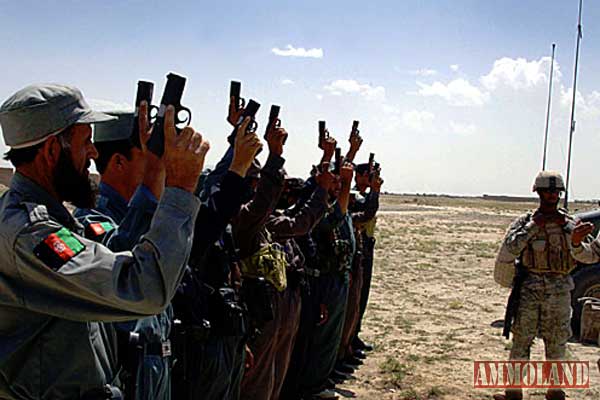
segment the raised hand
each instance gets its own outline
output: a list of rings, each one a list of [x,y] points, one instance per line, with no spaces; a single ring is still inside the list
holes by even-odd
[[[245,108],[239,106],[234,96],[231,96],[230,99],[228,115],[227,120],[231,125],[235,127],[238,123],[245,109]]]
[[[245,178],[245,176],[255,157],[262,148],[262,144],[256,133],[257,132],[245,133],[248,125],[252,121],[250,117],[246,117],[242,123],[239,130],[240,133],[236,135],[234,145],[234,155],[229,170]]]
[[[283,150],[284,144],[287,138],[288,134],[284,128],[278,128],[274,129],[270,129],[266,134],[266,138],[270,153],[280,156],[283,154]]]
[[[578,221],[571,235],[572,246],[579,246],[586,236],[592,233],[594,229],[594,225],[589,222],[584,222]]]
[[[175,125],[175,110],[173,106],[168,106],[166,111],[164,131],[165,135],[165,151],[163,156],[165,165],[166,175],[166,186],[177,187],[183,190],[194,193],[199,177],[204,166],[205,157],[210,147],[209,142],[203,139],[202,135],[189,126],[185,127],[178,136]]]

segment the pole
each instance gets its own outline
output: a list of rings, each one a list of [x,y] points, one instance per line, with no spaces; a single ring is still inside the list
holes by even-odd
[[[548,100],[546,118],[545,132],[542,169],[543,171],[546,169],[547,149],[548,136],[550,117],[551,102],[553,79],[553,68],[555,56],[555,49],[556,45],[554,42],[552,45],[552,52],[550,72],[549,85]]]
[[[582,15],[582,4],[583,0],[580,0],[579,9],[578,27],[576,49],[574,73],[573,86],[573,92],[571,112],[571,121],[569,138],[568,153],[567,169],[566,186],[564,204],[565,209],[568,209],[568,200],[570,176],[572,145],[573,136],[575,129],[575,116],[576,88],[578,72],[578,63],[579,59],[580,43],[582,36],[582,27],[581,23]]]

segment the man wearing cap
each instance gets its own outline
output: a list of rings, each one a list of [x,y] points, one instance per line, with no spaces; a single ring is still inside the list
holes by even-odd
[[[75,215],[85,228],[88,237],[105,245],[113,251],[122,251],[131,250],[142,235],[148,231],[164,185],[164,167],[160,159],[146,149],[145,143],[149,138],[146,132],[133,132],[135,113],[121,111],[107,113],[116,119],[94,126],[94,144],[99,154],[95,161],[96,167],[101,176],[95,209],[77,209]],[[145,400],[170,399],[171,385],[170,365],[171,349],[169,338],[173,313],[170,305],[166,310],[158,315],[131,321],[115,323],[119,366],[123,368],[122,379],[126,398]]]
[[[116,253],[84,236],[84,228],[61,203],[67,201],[80,208],[93,207],[94,196],[88,177],[88,165],[98,154],[91,140],[91,124],[109,121],[112,117],[91,110],[78,89],[67,86],[48,84],[29,86],[17,92],[0,106],[0,122],[5,143],[12,148],[4,156],[17,168],[9,189],[0,199],[0,339],[0,399],[102,399],[119,398],[115,365],[106,327],[101,322],[125,321],[158,314],[166,308],[175,292],[189,255],[195,219],[200,205],[193,193],[209,146],[190,126],[176,135],[173,106],[167,108],[165,135],[165,189],[146,235],[128,252]],[[141,122],[142,127],[147,126],[147,107],[143,106]]]
[[[361,329],[362,321],[368,302],[370,291],[373,270],[374,252],[376,240],[374,235],[377,220],[376,215],[379,208],[379,195],[383,181],[380,175],[380,171],[374,168],[370,163],[358,164],[356,168],[355,182],[356,192],[351,196],[350,209],[354,226],[360,234],[362,241],[362,260],[363,278],[360,290],[359,315],[355,333],[351,344],[354,351],[354,355],[364,356],[363,351],[369,351],[373,349],[371,345],[362,341],[358,335]]]
[[[515,256],[519,258],[525,277],[521,284],[519,305],[512,325],[513,343],[510,353],[510,360],[529,360],[531,346],[536,336],[544,339],[546,360],[564,360],[567,340],[572,336],[570,324],[571,308],[571,291],[574,287],[572,278],[569,274],[574,267],[576,260],[583,262],[593,254],[589,246],[582,244],[583,239],[594,229],[591,223],[577,223],[562,209],[558,208],[561,193],[565,188],[562,177],[559,173],[552,171],[542,171],[537,175],[533,188],[540,198],[540,205],[536,211],[526,213],[511,224],[504,240],[504,245]],[[513,389],[494,396],[495,400],[506,400],[523,399],[522,389]],[[545,396],[549,400],[565,399],[565,391],[550,388]]]

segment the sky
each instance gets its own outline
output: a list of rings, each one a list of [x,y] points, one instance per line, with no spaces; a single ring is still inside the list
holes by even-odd
[[[465,195],[497,194],[530,195],[535,174],[541,169],[552,43],[557,43],[549,135],[548,168],[566,172],[578,6],[578,0],[506,0],[498,2],[474,0],[332,1],[191,1],[187,2],[131,1],[55,1],[0,0],[0,51],[1,57],[0,102],[30,83],[55,82],[78,86],[93,107],[104,110],[132,106],[138,79],[155,81],[155,103],[159,102],[166,76],[171,70],[189,78],[182,103],[193,110],[192,126],[212,142],[207,164],[215,164],[226,149],[226,137],[231,129],[225,121],[230,79],[242,81],[242,96],[262,103],[258,116],[259,130],[264,131],[270,104],[280,104],[282,124],[290,134],[285,150],[286,168],[291,176],[304,176],[319,159],[317,121],[326,119],[329,130],[346,152],[352,120],[359,120],[364,143],[356,161],[366,162],[371,151],[382,165],[386,191],[405,193],[438,193]],[[577,95],[570,198],[600,199],[600,187],[596,178],[596,162],[600,149],[600,31],[600,3],[586,0],[583,9],[583,29]]]

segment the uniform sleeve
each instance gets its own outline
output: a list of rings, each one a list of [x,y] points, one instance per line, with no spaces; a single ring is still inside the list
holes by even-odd
[[[282,157],[271,154],[261,171],[261,176],[256,191],[255,195],[250,202],[242,206],[239,214],[234,223],[234,234],[242,256],[248,255],[252,253],[252,244],[255,240],[256,234],[263,229],[268,218],[273,211],[278,201],[283,189],[284,182],[283,165],[285,161]]]
[[[246,183],[242,177],[233,172],[229,171],[225,175],[220,185],[220,190],[213,194],[208,195],[208,199],[202,204],[197,218],[194,230],[194,240],[190,260],[193,265],[197,264],[202,257],[209,246],[220,238],[233,217],[239,212],[242,204],[242,195],[244,191]]]
[[[355,226],[360,226],[368,222],[374,218],[379,208],[379,192],[370,192],[367,197],[364,209],[356,212],[351,212],[352,220]]]
[[[57,223],[47,220],[27,225],[19,234],[14,243],[14,262],[18,278],[15,283],[23,306],[34,311],[76,321],[124,321],[157,314],[166,308],[174,294],[186,264],[193,235],[193,227],[200,201],[191,194],[176,188],[166,188],[147,233],[135,246],[131,252],[114,253],[103,245],[87,239],[69,231]]]
[[[600,262],[600,235],[593,240],[586,242],[587,241],[582,242],[578,247],[572,247],[571,252],[572,255],[575,260],[584,264],[592,264]]]
[[[531,214],[526,214],[513,222],[509,228],[505,237],[504,242],[508,251],[515,256],[519,256],[526,247],[530,240],[539,232],[539,228],[531,218]]]
[[[267,229],[272,233],[275,240],[279,241],[295,237],[302,236],[310,232],[323,216],[327,208],[327,193],[322,187],[317,187],[307,202],[306,201],[293,216],[283,215],[270,217],[266,225]]]
[[[109,234],[105,240],[105,245],[112,250],[116,252],[129,250],[133,248],[143,234],[149,230],[151,221],[158,204],[157,200],[148,189],[141,185],[136,191],[129,204],[126,215],[116,229]]]

